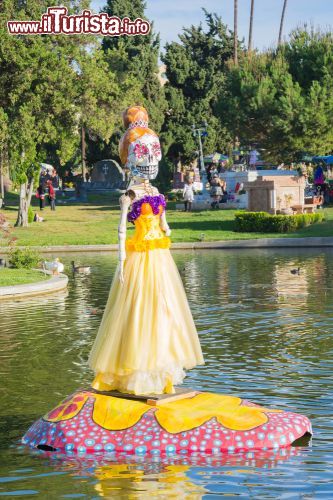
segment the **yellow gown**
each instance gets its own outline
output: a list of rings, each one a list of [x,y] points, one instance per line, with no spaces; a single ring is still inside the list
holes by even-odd
[[[135,235],[126,241],[126,258],[124,268],[124,284],[119,281],[119,264],[114,277],[101,324],[89,358],[89,365],[96,374],[92,387],[98,390],[117,390],[124,393],[143,394],[174,393],[173,385],[181,384],[185,376],[184,369],[189,369],[204,362],[196,328],[192,317],[179,273],[169,249],[170,241],[160,227],[160,218],[164,209],[162,205],[158,205],[161,196],[148,197],[151,202],[138,203],[135,221]]]

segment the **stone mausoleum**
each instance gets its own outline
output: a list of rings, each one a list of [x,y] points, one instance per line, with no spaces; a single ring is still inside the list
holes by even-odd
[[[297,171],[283,171],[283,175],[277,170],[275,175],[270,173],[268,176],[263,170],[253,182],[245,182],[244,187],[248,196],[248,200],[247,207],[249,211],[264,211],[272,214],[281,213],[287,213],[294,210],[294,207],[303,207],[305,202],[304,200],[305,182],[304,177],[299,175]]]

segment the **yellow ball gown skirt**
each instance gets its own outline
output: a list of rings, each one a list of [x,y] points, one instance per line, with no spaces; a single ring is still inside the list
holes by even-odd
[[[119,264],[114,276],[101,324],[89,358],[89,365],[97,375],[91,387],[103,391],[112,390],[139,395],[170,393],[174,392],[174,385],[181,384],[185,376],[184,369],[189,369],[204,362],[198,336],[178,270],[169,250],[170,242],[160,227],[160,217],[164,207],[159,201],[165,199],[161,195],[148,197],[136,203],[136,213],[132,211],[128,218],[136,224],[134,237],[126,241],[127,256],[124,267],[124,284],[119,281]]]

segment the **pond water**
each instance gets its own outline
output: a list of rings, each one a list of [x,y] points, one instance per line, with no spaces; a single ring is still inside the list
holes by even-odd
[[[274,452],[183,457],[141,458],[88,457],[64,460],[59,456],[26,449],[19,444],[19,440],[31,423],[44,414],[80,386],[87,386],[93,378],[85,363],[100,321],[116,264],[116,254],[75,255],[75,261],[93,266],[91,275],[70,277],[68,292],[26,300],[0,303],[1,377],[1,461],[0,496],[60,499],[65,498],[169,498],[208,499],[223,496],[236,496],[246,498],[303,498],[333,498],[333,379],[333,249],[285,250],[258,250],[183,252],[173,253],[181,274],[202,344],[206,365],[190,371],[186,380],[186,386],[245,397],[264,406],[293,410],[306,415],[313,421],[314,437],[309,445]],[[68,254],[62,259],[67,265],[74,256]],[[300,275],[292,275],[289,270],[299,267]]]

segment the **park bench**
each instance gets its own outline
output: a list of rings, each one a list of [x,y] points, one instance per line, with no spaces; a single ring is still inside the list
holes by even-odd
[[[298,214],[310,213],[314,213],[317,207],[317,205],[312,203],[307,203],[309,204],[304,204],[294,205],[290,208],[294,211],[292,212]]]

